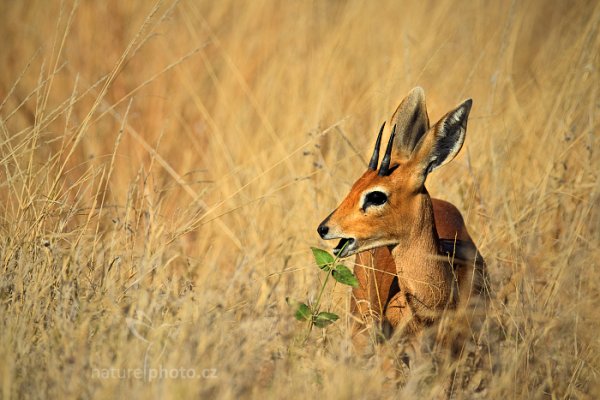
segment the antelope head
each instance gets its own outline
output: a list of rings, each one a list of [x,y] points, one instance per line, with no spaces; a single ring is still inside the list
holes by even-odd
[[[423,227],[424,223],[432,223],[431,201],[425,187],[425,180],[429,173],[453,159],[462,147],[464,141],[468,116],[473,102],[470,98],[441,118],[437,123],[430,127],[422,88],[418,87],[413,89],[400,104],[392,117],[393,128],[382,161],[379,166],[379,153],[385,122],[380,129],[367,171],[355,182],[346,198],[340,204],[318,227],[317,231],[324,240],[341,239],[333,251],[337,256],[344,257],[378,247],[396,245],[409,245],[411,233]]]

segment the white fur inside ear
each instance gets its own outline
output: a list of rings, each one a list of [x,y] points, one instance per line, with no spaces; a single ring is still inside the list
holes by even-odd
[[[448,154],[449,154],[445,161],[441,165],[445,164],[454,158],[461,148],[463,144],[465,135],[465,129],[461,126],[459,129],[459,140],[455,141],[454,144],[450,150]]]
[[[468,99],[455,109],[449,112],[436,123],[434,127],[427,135],[428,141],[422,141],[417,157],[422,157],[419,162],[425,178],[431,172],[451,161],[458,153],[462,147],[465,139],[467,123],[472,104],[472,100]]]
[[[465,108],[461,107],[457,109],[455,113],[453,113],[451,117],[452,123],[454,123],[455,124],[460,122],[464,114],[464,109]]]
[[[433,164],[429,169],[428,173],[446,164],[452,160],[460,150],[464,142],[466,130],[465,127],[466,126],[467,110],[463,107],[459,107],[459,108],[446,117],[446,118],[439,126],[438,135],[439,135],[436,146],[444,154],[432,154],[430,160],[430,165]]]

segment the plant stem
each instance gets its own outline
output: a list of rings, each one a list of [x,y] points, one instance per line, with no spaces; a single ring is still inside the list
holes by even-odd
[[[317,298],[315,306],[315,314],[319,312],[320,301],[323,294],[328,281],[330,276],[332,275],[333,269],[333,268],[329,270],[321,288],[320,292]]]
[[[318,296],[315,304],[314,307],[311,307],[311,317],[309,321],[309,324],[307,332],[305,338],[303,342],[305,343],[308,339],[312,330],[313,325],[313,320],[314,316],[318,314],[319,310],[320,302],[321,298],[328,281],[330,274],[331,276],[332,270],[329,270],[327,276],[324,281],[321,288],[320,292]]]

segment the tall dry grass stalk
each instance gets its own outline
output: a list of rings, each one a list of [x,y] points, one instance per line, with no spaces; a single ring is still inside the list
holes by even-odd
[[[455,398],[594,398],[600,396],[599,302],[600,298],[599,126],[600,118],[600,5],[593,1],[559,2],[310,2],[304,1],[200,2],[183,0],[174,2],[0,2],[0,258],[0,385],[2,397],[161,397],[366,398],[439,395],[451,373]],[[314,298],[317,282],[309,245],[322,246],[314,229],[364,169],[365,159],[380,121],[388,118],[400,99],[416,84],[426,89],[430,116],[434,119],[466,97],[474,98],[465,147],[456,160],[429,178],[430,193],[458,205],[487,261],[494,294],[479,348],[464,356],[451,368],[433,363],[426,368],[383,374],[384,360],[399,356],[394,340],[378,347],[371,359],[354,355],[344,321],[302,343],[303,326],[295,321],[285,298]],[[325,299],[338,314],[348,316],[346,289],[338,288]],[[188,376],[149,379],[149,372],[185,369]]]

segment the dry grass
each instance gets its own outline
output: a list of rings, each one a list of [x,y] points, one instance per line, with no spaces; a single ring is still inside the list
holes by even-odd
[[[600,162],[600,6],[594,1],[560,2],[361,2],[259,1],[149,3],[137,2],[0,2],[0,231],[0,387],[3,398],[40,397],[163,397],[378,398],[414,394],[423,399],[440,391],[446,370],[439,366],[392,376],[381,373],[381,363],[400,350],[387,343],[369,360],[352,354],[345,321],[301,343],[305,327],[294,320],[285,298],[313,299],[318,285],[309,245],[322,246],[314,230],[362,171],[377,128],[411,87],[421,84],[426,90],[432,120],[468,96],[475,100],[464,149],[456,160],[429,178],[430,193],[453,202],[463,211],[471,232],[487,260],[495,296],[479,351],[459,360],[456,398],[592,398],[600,396],[599,302],[600,298]],[[197,379],[134,377],[135,371],[164,368],[194,370]],[[326,300],[339,315],[348,315],[346,290],[338,287]],[[132,373],[126,378],[102,376],[108,370]]]

